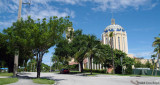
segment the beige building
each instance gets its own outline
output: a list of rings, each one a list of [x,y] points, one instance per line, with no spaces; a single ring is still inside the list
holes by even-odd
[[[110,42],[111,38],[109,36],[110,33],[113,32],[113,48],[116,49],[120,50],[126,53],[127,55],[128,53],[128,45],[127,38],[127,34],[124,28],[117,24],[115,24],[115,19],[112,19],[111,21],[111,25],[107,26],[102,34],[102,43],[105,44],[109,44],[110,46]]]

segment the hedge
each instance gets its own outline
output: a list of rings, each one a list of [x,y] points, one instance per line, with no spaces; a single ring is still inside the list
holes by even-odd
[[[92,72],[99,73],[106,73],[106,70],[96,70],[92,69]],[[91,70],[89,69],[85,69],[82,71],[87,72],[91,72]]]

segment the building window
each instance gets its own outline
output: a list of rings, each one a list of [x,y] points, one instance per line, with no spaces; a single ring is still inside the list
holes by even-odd
[[[120,37],[118,37],[118,41],[119,49],[120,51]]]

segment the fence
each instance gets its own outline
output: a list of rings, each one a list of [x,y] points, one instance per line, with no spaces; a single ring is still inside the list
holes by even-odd
[[[143,69],[133,69],[132,71],[134,75],[152,75],[152,71],[154,76],[156,72],[156,71],[155,69],[153,73],[153,70]],[[160,75],[160,71],[158,69],[157,71],[157,75]]]

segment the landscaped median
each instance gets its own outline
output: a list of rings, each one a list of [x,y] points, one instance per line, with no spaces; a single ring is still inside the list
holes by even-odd
[[[56,82],[53,80],[51,80],[43,78],[38,78],[36,79],[32,79],[34,83],[41,84],[54,84]]]
[[[8,84],[17,82],[19,80],[16,78],[0,78],[0,85]]]

